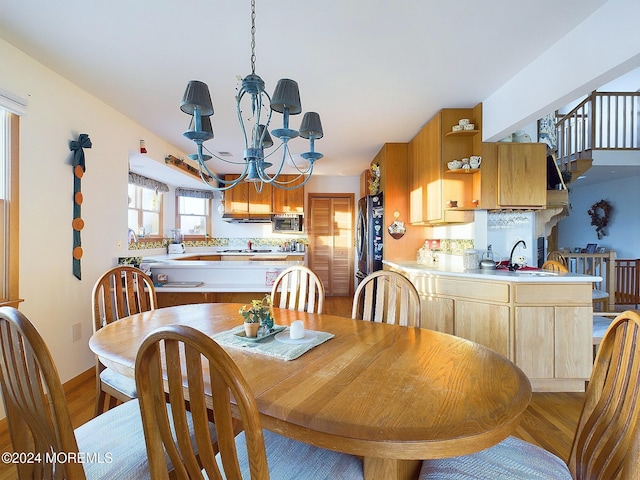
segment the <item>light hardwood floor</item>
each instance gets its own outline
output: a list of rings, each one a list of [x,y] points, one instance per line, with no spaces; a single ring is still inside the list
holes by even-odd
[[[574,433],[584,398],[584,393],[534,393],[530,405],[522,417],[516,436],[542,447],[564,459],[568,458]],[[84,374],[79,381],[72,381],[65,385],[65,389],[73,423],[75,429],[93,417],[95,394],[94,376],[88,374]],[[351,317],[351,297],[326,297],[324,313]],[[0,422],[0,453],[12,451],[11,443],[5,420]],[[0,480],[9,480],[17,478],[15,467],[0,462]]]

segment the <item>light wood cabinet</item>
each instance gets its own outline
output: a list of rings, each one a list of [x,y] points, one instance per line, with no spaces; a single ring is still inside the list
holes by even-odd
[[[546,145],[542,143],[482,143],[482,150],[483,154],[481,185],[481,208],[491,209],[500,208],[544,208],[546,204]]]
[[[277,214],[284,213],[297,213],[302,214],[304,211],[304,187],[301,187],[294,190],[287,190],[273,187],[273,212]],[[289,187],[301,184],[304,180],[304,177],[300,177],[296,175],[280,175],[279,180],[283,182],[293,182],[286,185]]]
[[[456,299],[455,306],[454,335],[467,339],[485,346],[506,357],[510,357],[510,331],[509,327],[510,313],[508,306],[487,303],[473,302],[460,299]]]
[[[482,147],[481,134],[482,104],[472,108],[443,109],[425,125],[409,143],[410,195],[410,222],[414,224],[464,223],[473,221],[474,200],[479,198],[480,182],[475,178],[483,169],[473,170],[450,171],[447,164],[453,160],[460,160],[476,155],[481,155]],[[469,118],[475,129],[455,132],[451,129],[463,118]]]
[[[273,187],[269,184],[263,184],[262,190],[258,192],[253,184],[249,182],[239,182],[236,186],[226,191],[224,204],[225,208],[225,214],[273,214]],[[225,180],[230,180],[235,179],[238,175],[225,175]]]
[[[435,296],[421,296],[421,328],[425,328],[450,334],[454,334],[454,300],[450,298],[439,297]]]
[[[421,297],[422,316],[421,327],[453,334],[486,346],[503,355],[521,368],[530,380],[534,391],[584,391],[585,382],[590,376],[592,365],[592,323],[591,284],[583,282],[518,282],[449,276],[425,270],[423,274],[414,268],[404,270],[401,265],[394,269],[405,275],[414,283]]]
[[[274,187],[270,184],[264,184],[262,189],[259,193],[253,184],[246,182],[241,182],[225,193],[225,214],[239,214],[258,215],[288,213],[295,213],[304,214],[304,187],[300,187],[293,190],[287,190]],[[302,183],[303,178],[296,179],[298,175],[281,175],[281,181],[291,182],[290,187]],[[225,175],[226,180],[234,179],[238,175]]]
[[[380,189],[383,194],[383,212],[384,217],[383,240],[383,259],[402,260],[415,260],[418,249],[422,246],[427,235],[426,227],[409,225],[409,199],[407,195],[409,181],[408,176],[408,143],[387,143],[381,148],[371,164],[378,164],[380,171]],[[397,220],[405,223],[406,231],[405,235],[398,239],[393,238],[386,228],[393,223],[395,213],[399,214]]]
[[[590,307],[576,307],[554,306],[532,306],[516,308],[515,317],[515,362],[526,373],[529,378],[542,379],[554,378],[561,379],[572,379],[590,376],[592,362],[591,350],[586,351],[575,346],[578,345],[590,345],[592,341],[591,330],[584,327],[584,317],[588,318],[592,315]],[[553,358],[554,362],[541,362],[541,358]]]

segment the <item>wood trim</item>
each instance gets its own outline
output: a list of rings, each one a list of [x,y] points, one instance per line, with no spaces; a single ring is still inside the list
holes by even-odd
[[[8,278],[8,300],[19,300],[19,197],[19,152],[20,120],[19,116],[14,114],[9,114],[10,130],[10,197],[8,231],[9,231]]]

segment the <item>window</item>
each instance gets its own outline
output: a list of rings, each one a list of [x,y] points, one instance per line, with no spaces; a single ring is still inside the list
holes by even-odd
[[[128,212],[128,228],[137,234],[139,239],[146,237],[153,237],[157,238],[162,236],[163,229],[162,220],[162,194],[156,190],[136,185],[129,183],[128,188],[129,205]]]
[[[181,232],[186,239],[193,239],[204,238],[211,235],[211,227],[210,214],[213,195],[211,191],[201,191],[176,188],[176,228],[181,230]]]

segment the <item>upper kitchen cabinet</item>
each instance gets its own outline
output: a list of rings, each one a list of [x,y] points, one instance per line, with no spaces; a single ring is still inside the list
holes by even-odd
[[[482,139],[481,134],[482,104],[472,108],[443,109],[425,125],[409,143],[409,172],[410,222],[414,224],[465,223],[473,221],[474,200],[478,199],[480,184],[479,176],[484,167],[476,169],[449,168],[449,161],[468,159],[476,155],[482,155]],[[461,124],[461,120],[469,122],[465,129]]]
[[[480,208],[488,209],[511,208],[544,208],[546,204],[546,145],[542,143],[483,143],[482,148],[483,153]]]
[[[279,189],[281,188],[273,187],[273,212],[277,214],[282,213],[296,213],[303,214],[304,208],[304,186],[293,190]],[[286,185],[290,187],[301,184],[305,178],[297,175],[279,175],[279,181],[284,182],[291,182]]]
[[[273,213],[272,209],[273,203],[273,187],[269,184],[263,184],[262,192],[258,192],[252,183],[243,181],[225,192],[225,214],[240,215],[269,214]],[[225,175],[225,180],[231,180],[237,178],[237,175]]]
[[[383,232],[383,259],[396,261],[405,260],[415,260],[416,252],[423,244],[426,237],[425,227],[407,225],[409,218],[409,200],[407,196],[409,182],[408,143],[386,143],[381,149],[372,162],[378,165],[380,170],[380,190],[383,194],[384,227]],[[401,238],[393,238],[387,228],[396,220],[405,222],[406,232]],[[371,193],[367,190],[367,194]]]

